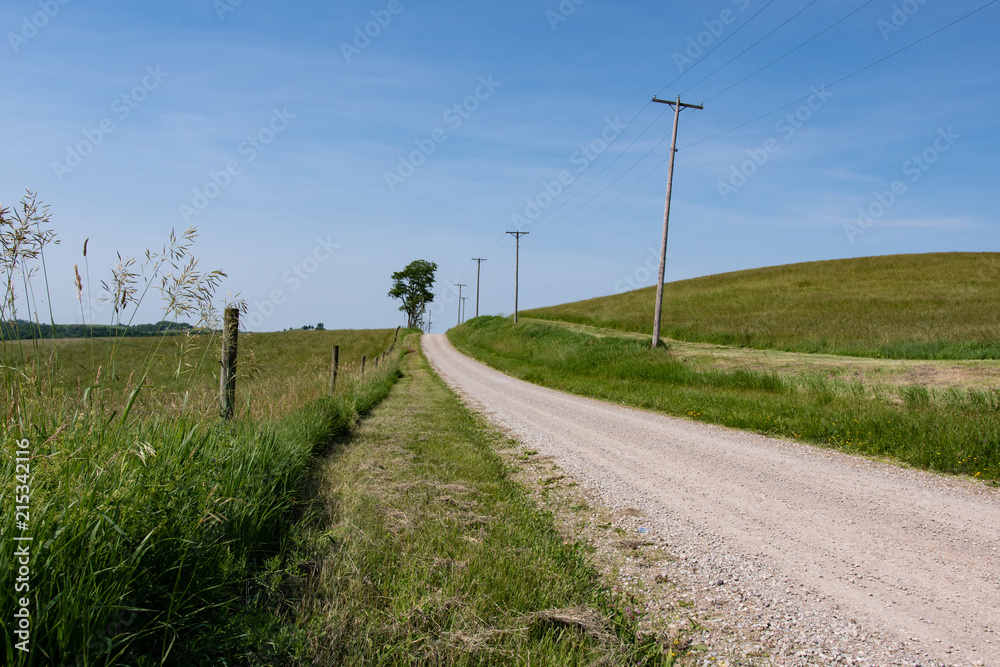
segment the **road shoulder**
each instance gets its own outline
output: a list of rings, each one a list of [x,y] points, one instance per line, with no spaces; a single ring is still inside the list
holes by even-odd
[[[312,664],[635,664],[670,665],[670,648],[656,637],[636,632],[636,619],[626,611],[627,601],[611,593],[581,547],[554,529],[552,517],[534,504],[496,453],[504,444],[505,436],[464,405],[428,365],[415,339],[410,339],[411,352],[403,358],[404,374],[388,398],[361,423],[353,439],[325,461],[315,475],[317,514],[300,541],[313,549],[306,560],[311,572],[300,582],[297,612],[309,627]]]

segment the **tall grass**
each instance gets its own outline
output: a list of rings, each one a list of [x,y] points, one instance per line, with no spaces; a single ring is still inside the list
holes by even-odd
[[[32,488],[30,532],[33,539],[31,590],[33,619],[32,652],[26,660],[15,651],[9,634],[3,649],[8,664],[77,664],[115,664],[128,657],[130,664],[203,664],[253,651],[275,621],[264,579],[268,560],[282,551],[310,463],[331,442],[348,434],[361,410],[369,409],[386,395],[399,373],[397,356],[364,378],[347,381],[339,395],[316,400],[273,422],[245,419],[230,423],[198,421],[182,417],[153,418],[125,425],[79,415],[61,424],[55,419],[6,433],[3,451],[12,453],[15,440],[25,438],[31,443]],[[13,610],[15,569],[6,567],[0,575],[0,609]],[[14,461],[5,455],[0,500],[7,509],[13,505]],[[13,541],[0,540],[0,557],[14,563]],[[8,511],[3,518],[4,535],[14,534],[13,516]]]
[[[0,205],[0,267],[4,280],[4,289],[0,303],[0,339],[17,338],[18,307],[35,314],[34,324],[37,334],[41,330],[34,279],[40,271],[45,279],[44,248],[56,241],[54,232],[48,228],[50,217],[48,207],[39,201],[35,193],[29,192],[21,198],[20,206],[13,209]],[[33,339],[31,350],[35,355],[27,355],[24,346],[11,350],[0,348],[0,373],[3,379],[3,402],[0,411],[5,426],[22,407],[22,397],[46,381],[46,370],[51,371],[51,364],[46,364],[39,352],[37,343]],[[48,288],[47,279],[44,283],[47,297]],[[50,309],[50,323],[55,323]]]
[[[889,358],[936,359],[1000,359],[1000,302],[995,298],[1000,288],[1000,253],[978,252],[885,256],[803,263],[715,275],[671,283],[665,287],[662,336],[679,340],[792,351]],[[526,317],[564,321],[651,335],[655,288],[645,288],[626,293],[522,312]]]
[[[792,378],[748,370],[698,371],[673,358],[668,349],[651,350],[647,341],[623,337],[597,337],[542,322],[514,324],[507,319],[480,317],[448,332],[455,347],[509,374],[536,383],[589,396],[765,434],[790,437],[852,452],[896,459],[921,468],[1000,480],[1000,390],[948,391],[933,396],[925,387],[903,387],[899,392],[829,381],[812,375]]]
[[[275,569],[299,510],[304,481],[315,457],[351,431],[359,416],[384,398],[399,375],[399,352],[361,378],[357,372],[361,355],[375,356],[388,348],[393,332],[295,332],[254,336],[241,347],[239,390],[244,398],[234,421],[217,419],[218,353],[213,298],[223,272],[200,270],[191,250],[197,232],[192,228],[140,262],[122,256],[105,288],[117,324],[131,323],[149,293],[160,292],[165,320],[196,316],[199,328],[191,335],[141,339],[11,340],[1,343],[3,388],[0,496],[3,563],[15,563],[15,536],[31,537],[29,590],[16,590],[17,568],[0,568],[0,613],[10,620],[21,597],[28,598],[31,617],[30,653],[17,650],[13,633],[5,633],[2,651],[6,665],[211,664],[252,661],[259,648],[280,634],[282,601]],[[2,208],[0,234],[6,289],[0,309],[0,326],[18,319],[18,311],[36,312],[37,293],[49,289],[44,269],[44,247],[55,242],[46,208],[30,192],[15,215]],[[336,395],[326,395],[331,344],[344,345],[343,365]],[[14,512],[19,484],[31,487],[28,527],[19,526]],[[17,480],[16,442],[28,441],[30,474]],[[85,319],[90,299],[77,268],[77,289]]]
[[[102,339],[84,338],[75,364],[59,364],[60,346],[53,339],[42,341],[37,302],[43,292],[51,308],[45,253],[46,247],[59,242],[53,230],[47,228],[51,222],[49,209],[29,191],[13,214],[0,205],[0,265],[6,279],[0,307],[0,370],[3,374],[3,401],[0,412],[4,425],[29,423],[28,409],[58,410],[58,400],[67,387],[58,374],[72,368],[79,392],[97,400],[109,396],[104,389],[122,379],[130,393],[140,391],[154,367],[158,353],[169,337],[159,336],[146,340],[141,361],[131,358],[123,359],[122,348],[134,345],[123,336]],[[196,332],[212,338],[220,323],[214,299],[215,293],[226,274],[220,270],[202,271],[192,251],[198,231],[192,226],[179,236],[171,231],[169,241],[159,250],[145,249],[142,262],[120,253],[109,280],[102,280],[99,296],[90,292],[90,273],[87,258],[89,239],[82,246],[87,288],[76,264],[74,268],[76,291],[84,324],[100,301],[110,305],[114,325],[130,325],[152,295],[158,293],[162,301],[161,321],[168,323],[186,317],[196,318]],[[36,335],[27,341],[20,341],[18,321],[22,312],[31,313]],[[210,367],[211,359],[204,356],[180,362],[177,371]],[[50,308],[48,327],[54,337],[56,325]],[[197,385],[195,374],[184,374],[191,387]],[[100,409],[109,408],[102,399]],[[228,305],[246,306],[238,301]]]

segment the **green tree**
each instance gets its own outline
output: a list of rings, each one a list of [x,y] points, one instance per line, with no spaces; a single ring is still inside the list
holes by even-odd
[[[401,271],[392,274],[393,285],[387,295],[394,299],[399,299],[403,302],[399,309],[407,314],[408,320],[407,328],[419,328],[426,305],[433,302],[435,296],[432,292],[437,264],[423,260],[414,260]]]

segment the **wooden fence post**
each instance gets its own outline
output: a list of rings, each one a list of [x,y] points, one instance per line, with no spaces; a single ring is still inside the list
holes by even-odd
[[[338,373],[339,361],[339,345],[333,347],[331,372],[330,381],[330,387],[329,391],[330,395],[333,395],[335,391]]]
[[[362,379],[363,379],[365,371],[366,360],[366,356],[362,356],[361,363],[361,375]]]
[[[236,376],[239,322],[239,310],[235,308],[226,308],[224,312],[223,337],[223,345],[221,361],[220,384],[220,395],[221,415],[223,419],[227,420],[233,417],[235,406]]]

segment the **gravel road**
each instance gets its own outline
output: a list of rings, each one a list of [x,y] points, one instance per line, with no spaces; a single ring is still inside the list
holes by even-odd
[[[455,351],[444,335],[425,335],[422,348],[438,373],[473,406],[597,491],[608,507],[642,511],[644,529],[664,540],[688,577],[685,586],[702,591],[728,612],[727,626],[738,628],[747,642],[756,642],[766,656],[752,664],[1000,665],[1000,492],[983,484],[911,470],[815,447],[671,417],[562,393],[510,378]]]

